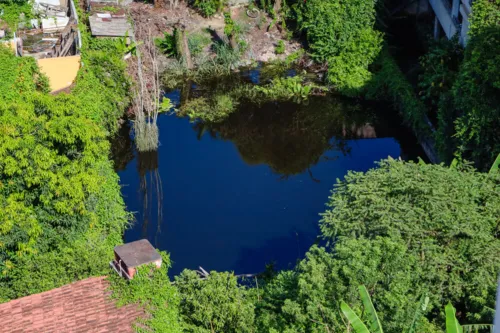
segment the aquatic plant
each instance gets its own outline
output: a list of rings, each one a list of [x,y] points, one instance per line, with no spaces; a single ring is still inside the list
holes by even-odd
[[[315,85],[308,83],[304,83],[304,79],[300,76],[296,76],[292,77],[287,77],[283,78],[279,77],[272,80],[269,84],[262,86],[255,86],[255,89],[262,94],[265,99],[270,100],[288,100],[293,99],[296,101],[300,101],[308,98],[308,97],[312,92]]]
[[[236,109],[238,102],[226,94],[219,94],[210,99],[203,97],[192,99],[186,102],[179,110],[178,114],[187,116],[193,120],[199,120],[212,123],[219,122],[223,120]]]
[[[134,99],[132,107],[135,118],[133,122],[134,134],[134,138],[138,152],[154,151],[158,149],[159,141],[159,135],[157,123],[158,114],[161,110],[160,98],[160,82],[157,58],[157,49],[152,38],[150,32],[144,42],[144,46],[137,53],[137,77],[139,82],[139,86],[135,88]],[[148,71],[144,76],[143,67]],[[144,58],[140,53],[144,52]]]

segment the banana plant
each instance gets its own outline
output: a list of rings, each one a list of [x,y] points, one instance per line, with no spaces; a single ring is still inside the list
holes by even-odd
[[[353,310],[349,305],[342,301],[341,304],[341,311],[347,319],[352,327],[355,333],[383,333],[383,329],[368,292],[365,286],[359,286],[359,291],[365,311],[368,314],[369,322],[365,324],[358,315]],[[456,317],[456,309],[449,303],[445,306],[446,324],[446,333],[474,333],[485,332],[488,330],[493,333],[493,325],[487,324],[460,325]],[[430,299],[426,296],[422,296],[410,326],[405,332],[410,333],[417,333],[417,325],[420,319],[424,314],[427,308]]]
[[[456,310],[451,303],[448,303],[445,308],[446,324],[446,333],[474,333],[485,332],[488,330],[493,333],[493,325],[489,324],[460,325],[456,317]]]
[[[500,154],[499,154],[493,164],[489,171],[489,174],[494,174],[492,173],[500,172]]]
[[[352,309],[349,305],[342,301],[341,304],[341,309],[343,313],[350,323],[356,333],[383,333],[383,330],[377,314],[370,297],[366,287],[362,285],[358,287],[361,298],[366,311],[370,319],[369,324],[370,330],[367,327],[359,317]]]

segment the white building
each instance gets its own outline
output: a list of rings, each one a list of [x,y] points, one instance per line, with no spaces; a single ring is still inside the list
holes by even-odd
[[[471,12],[471,8],[472,0],[428,0],[436,16],[434,26],[434,36],[439,38],[440,26],[449,40],[458,33],[460,42],[464,47],[467,43],[469,24],[469,19]]]

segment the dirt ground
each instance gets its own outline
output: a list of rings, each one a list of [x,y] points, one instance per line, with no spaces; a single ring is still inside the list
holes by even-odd
[[[134,21],[135,29],[140,29],[144,31],[148,31],[152,37],[162,37],[164,32],[172,33],[174,25],[179,24],[184,26],[189,35],[202,31],[208,28],[216,31],[218,36],[223,36],[224,24],[223,14],[218,14],[211,18],[205,18],[198,14],[195,10],[188,8],[185,2],[180,2],[175,9],[165,8],[155,8],[150,4],[133,2],[129,7],[130,13]],[[296,51],[300,48],[300,44],[292,40],[289,41],[285,39],[284,33],[280,32],[276,26],[268,30],[271,20],[264,12],[260,12],[259,17],[255,18],[250,18],[246,13],[246,8],[230,8],[232,19],[242,27],[243,32],[240,38],[246,42],[248,47],[243,57],[242,62],[258,61],[268,61],[280,58],[283,59],[288,55]],[[285,53],[280,55],[275,54],[275,49],[279,40],[283,40],[285,47]]]

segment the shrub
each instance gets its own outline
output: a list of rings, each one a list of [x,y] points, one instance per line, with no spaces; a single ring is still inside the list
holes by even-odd
[[[178,56],[177,44],[177,40],[176,35],[177,31],[175,29],[172,35],[166,32],[164,32],[164,38],[155,38],[154,41],[155,44],[160,50],[163,53],[168,57],[174,57]]]
[[[314,86],[315,85],[303,83],[304,79],[298,75],[294,77],[278,78],[273,79],[270,84],[263,86],[255,86],[255,90],[261,93],[266,100],[287,100],[294,99],[298,101],[305,99],[311,94]]]
[[[211,43],[211,38],[205,33],[193,33],[188,36],[188,46],[192,56],[196,56],[202,53],[203,49],[208,45]]]
[[[328,63],[328,80],[339,90],[354,94],[370,80],[371,76],[368,67],[376,58],[382,47],[382,34],[374,30],[375,16],[375,0],[360,0],[339,2],[324,0],[309,0],[304,2],[300,1],[294,6],[299,28],[306,33],[311,56],[316,61]]]
[[[118,178],[108,157],[110,149],[107,137],[117,129],[117,120],[122,114],[128,102],[127,96],[129,83],[124,71],[125,65],[121,59],[122,53],[115,54],[116,49],[106,50],[104,46],[112,44],[104,42],[93,44],[94,50],[89,49],[87,43],[82,50],[82,61],[85,65],[80,71],[70,94],[48,95],[48,81],[39,71],[34,60],[30,58],[17,58],[0,45],[0,165],[0,301],[48,290],[92,275],[105,274],[114,246],[122,241],[121,237],[130,217],[125,210],[118,183]],[[86,31],[82,29],[82,38],[88,43]]]
[[[119,306],[130,304],[139,304],[144,307],[146,311],[150,316],[144,319],[140,319],[136,324],[136,331],[145,332],[153,332],[176,333],[184,332],[181,325],[179,311],[179,305],[181,298],[176,288],[172,286],[168,274],[168,269],[171,264],[169,257],[166,253],[161,252],[163,261],[161,268],[157,268],[153,265],[144,266],[139,268],[133,280],[127,281],[113,272],[109,278],[111,283],[112,297],[116,299]]]
[[[220,332],[254,332],[254,306],[249,297],[247,290],[243,287],[238,285],[236,278],[232,273],[225,273],[211,272],[206,279],[201,279],[196,271],[184,270],[175,280],[176,286],[181,297],[180,308],[180,314],[182,319],[185,332],[197,332],[201,333]]]
[[[221,10],[224,4],[224,0],[195,0],[194,5],[195,8],[199,10],[202,15],[206,17],[210,17],[214,15],[219,11]]]
[[[500,240],[497,235],[500,212],[500,196],[499,177],[475,172],[468,168],[457,170],[435,165],[426,165],[387,160],[380,163],[379,168],[363,173],[349,172],[344,181],[337,184],[328,203],[329,209],[324,214],[320,225],[322,233],[330,240],[335,240],[335,257],[339,261],[337,270],[338,278],[332,279],[338,294],[349,292],[362,280],[384,301],[380,308],[385,315],[395,321],[394,327],[408,322],[411,318],[400,310],[403,303],[418,299],[423,293],[428,293],[432,304],[441,309],[446,300],[458,305],[463,316],[474,322],[482,318],[489,322],[494,302],[497,275],[500,270],[500,263],[495,258],[500,250]],[[392,250],[383,248],[391,245]]]
[[[455,123],[458,148],[465,158],[471,158],[481,170],[487,170],[500,152],[500,137],[496,129],[500,127],[500,23],[500,5],[497,1],[479,0],[474,2],[471,20],[470,38],[466,49],[463,63],[452,90],[453,98],[453,104],[459,115]]]
[[[285,53],[285,43],[281,40],[279,40],[275,48],[275,53],[277,54],[281,54]]]
[[[385,322],[384,332],[400,332],[410,326],[416,309],[407,305],[416,303],[425,293],[430,299],[426,322],[422,322],[426,332],[439,332],[438,320],[444,321],[440,309],[449,301],[457,305],[460,320],[470,322],[491,322],[495,300],[496,281],[500,266],[497,257],[500,250],[500,240],[497,234],[500,212],[500,176],[477,173],[469,168],[451,169],[438,165],[416,164],[393,160],[381,161],[379,168],[364,173],[349,172],[344,181],[337,182],[328,203],[328,210],[322,215],[321,231],[330,243],[328,248],[313,246],[295,270],[280,273],[265,286],[262,300],[257,307],[258,324],[261,331],[294,332],[324,332],[327,326],[331,332],[345,328],[338,310],[341,300],[358,307],[360,303],[357,297],[357,286],[364,282],[374,298],[381,321]]]

